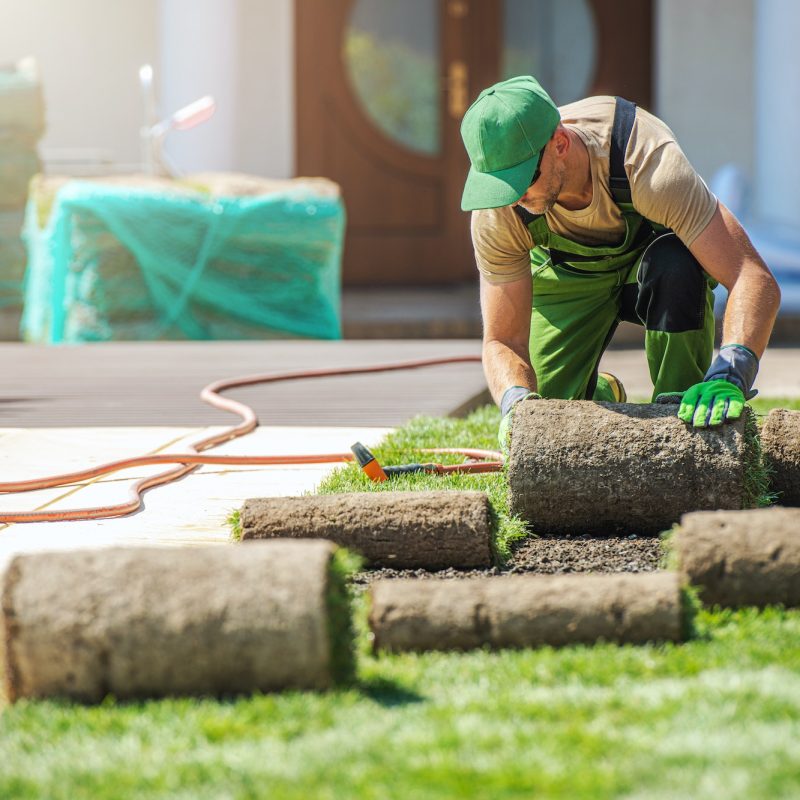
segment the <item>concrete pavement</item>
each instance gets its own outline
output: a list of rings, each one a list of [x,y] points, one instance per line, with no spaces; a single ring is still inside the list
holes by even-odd
[[[228,466],[204,465],[177,482],[145,492],[143,509],[132,515],[113,519],[0,525],[0,570],[14,553],[119,545],[204,545],[224,543],[231,539],[225,519],[249,497],[295,495],[313,490],[337,465],[333,464],[284,466]],[[77,470],[114,460],[144,453],[184,452],[187,445],[217,432],[222,428],[141,427],[137,428],[92,428],[0,429],[0,481],[21,480]],[[356,441],[375,446],[390,428],[323,428],[265,427],[210,452],[227,455],[265,455],[349,452],[350,445]],[[53,489],[0,496],[0,511],[63,510],[125,503],[130,487],[140,478],[164,472],[172,467],[161,465],[128,469],[102,478]]]

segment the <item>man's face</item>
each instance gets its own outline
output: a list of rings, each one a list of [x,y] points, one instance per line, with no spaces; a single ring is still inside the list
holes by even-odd
[[[539,165],[540,173],[538,178],[531,184],[526,192],[516,203],[524,208],[532,214],[544,214],[555,205],[564,185],[566,167],[563,161],[552,156],[548,157],[544,151]]]

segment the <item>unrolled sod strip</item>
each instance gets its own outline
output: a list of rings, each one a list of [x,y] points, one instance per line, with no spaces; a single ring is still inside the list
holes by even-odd
[[[776,507],[741,511],[699,512],[685,515],[672,539],[679,567],[690,583],[698,588],[701,600],[706,604],[733,607],[749,605],[762,606],[777,604],[800,607],[800,510]]]
[[[489,500],[485,493],[473,491],[422,491],[350,493],[297,497],[258,498],[246,500],[240,512],[242,539],[291,538],[320,538],[327,539],[361,554],[370,566],[378,567],[439,569],[452,568],[462,569],[488,567],[493,563],[492,521]]]
[[[318,541],[256,543],[241,547],[177,548],[126,548],[19,555],[10,562],[2,587],[3,652],[7,698],[12,701],[22,698],[66,697],[94,703],[109,693],[121,698],[195,694],[220,694],[287,689],[325,689],[353,667],[348,614],[342,607],[343,580],[337,572],[332,543]]]
[[[684,633],[683,594],[677,573],[662,572],[632,575],[615,574],[593,575],[491,577],[457,580],[381,580],[372,584],[370,622],[376,650],[392,651],[465,650],[487,646],[494,648],[516,648],[549,645],[554,646],[605,641],[627,643],[682,640]]]
[[[758,450],[755,446],[755,424],[748,409],[740,420],[711,429],[695,429],[676,417],[676,405],[618,404],[582,401],[532,400],[519,404],[513,417],[508,471],[512,512],[524,518],[536,533],[572,534],[655,533],[668,528],[688,511],[712,509],[737,509],[754,505],[746,474],[758,466]]]
[[[770,471],[771,488],[777,493],[777,502],[782,505],[791,506],[800,506],[800,412],[783,409],[773,409],[768,415],[761,432],[762,452]]]

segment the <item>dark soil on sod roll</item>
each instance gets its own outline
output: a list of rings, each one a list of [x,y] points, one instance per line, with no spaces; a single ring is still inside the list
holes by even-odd
[[[640,644],[650,641],[680,641],[686,634],[683,618],[684,601],[680,575],[675,572],[662,571],[639,574],[623,573],[552,575],[506,575],[502,577],[479,577],[454,581],[383,580],[373,583],[370,589],[370,628],[374,635],[373,650],[390,652],[444,650],[466,650],[482,647],[497,649],[512,647],[562,646],[572,644],[593,644],[599,641]]]
[[[488,496],[482,491],[396,491],[392,492],[359,492],[311,496],[254,498],[246,500],[240,512],[241,539],[325,539],[358,553],[370,567],[400,569],[488,568],[495,563],[492,548],[492,514]]]
[[[639,536],[633,534],[626,536],[561,535],[531,536],[516,545],[511,559],[502,567],[483,570],[462,570],[448,569],[440,571],[381,569],[360,572],[354,576],[353,583],[357,586],[368,586],[373,580],[399,578],[440,579],[528,573],[557,574],[596,572],[646,572],[658,570],[662,557],[662,546],[658,536]]]
[[[187,695],[222,696],[289,689],[324,690],[339,682],[347,682],[353,673],[349,608],[343,608],[344,582],[350,570],[332,544],[324,541],[270,541],[223,548],[183,548],[125,547],[19,554],[10,561],[0,587],[0,661],[7,700],[59,697],[86,702],[99,702],[109,693],[122,700]]]

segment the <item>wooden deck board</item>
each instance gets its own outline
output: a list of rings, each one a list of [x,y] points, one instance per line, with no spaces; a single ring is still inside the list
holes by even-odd
[[[0,343],[0,362],[4,366],[0,403],[0,427],[183,425],[224,425],[237,421],[235,416],[214,409],[199,399],[200,390],[211,381],[251,374],[293,370],[361,366],[428,358],[480,354],[480,342],[472,340],[428,341],[372,341],[307,342],[303,341],[106,343],[75,346],[46,346],[15,343]],[[253,407],[262,424],[328,426],[395,426],[418,414],[445,415],[473,402],[486,386],[479,362],[371,375],[318,379],[252,387],[233,391],[228,395]]]

